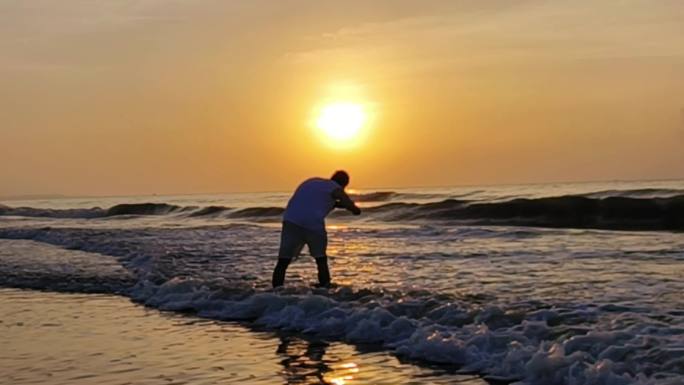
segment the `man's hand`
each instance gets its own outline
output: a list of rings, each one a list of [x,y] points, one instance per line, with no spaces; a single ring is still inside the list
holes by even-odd
[[[344,191],[344,190],[340,188],[335,190],[334,190],[332,194],[335,199],[335,206],[333,207],[343,208],[347,209],[355,215],[360,215],[361,211],[356,205],[349,197]]]

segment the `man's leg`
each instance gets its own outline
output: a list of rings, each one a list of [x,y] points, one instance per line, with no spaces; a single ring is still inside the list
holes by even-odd
[[[278,261],[274,270],[272,278],[272,286],[275,288],[281,286],[283,286],[286,272],[288,266],[289,266],[291,259],[289,258],[278,258]]]
[[[319,285],[322,287],[327,287],[330,285],[331,279],[328,266],[328,257],[316,257],[315,260],[317,265]]]
[[[317,265],[319,286],[323,287],[327,287],[330,285],[331,279],[328,266],[327,249],[327,234],[323,233],[309,232],[307,234],[307,243],[309,247],[310,254],[314,257]]]
[[[278,261],[274,270],[272,280],[272,284],[274,288],[283,285],[287,268],[292,260],[298,258],[305,243],[305,235],[300,227],[284,220],[282,228],[279,251]]]

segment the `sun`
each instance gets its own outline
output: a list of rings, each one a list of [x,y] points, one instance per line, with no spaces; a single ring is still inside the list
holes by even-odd
[[[315,119],[315,127],[323,137],[329,144],[340,148],[353,146],[360,140],[363,129],[368,119],[363,105],[351,102],[334,102],[323,106],[318,112]]]

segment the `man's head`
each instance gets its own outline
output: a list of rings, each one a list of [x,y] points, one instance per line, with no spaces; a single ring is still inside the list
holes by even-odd
[[[349,183],[350,178],[347,172],[342,170],[339,170],[335,172],[331,178],[331,180],[335,181],[338,184],[343,188],[345,188]]]

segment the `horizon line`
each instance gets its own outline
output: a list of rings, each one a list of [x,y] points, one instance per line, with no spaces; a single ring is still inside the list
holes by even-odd
[[[386,190],[417,189],[422,188],[429,189],[479,187],[527,186],[534,186],[556,184],[579,184],[602,183],[626,183],[669,182],[684,181],[684,177],[679,177],[675,178],[651,179],[620,179],[598,180],[574,180],[539,182],[488,183],[482,184],[465,184],[443,185],[416,185],[400,187],[392,186],[374,186],[358,188],[358,190]],[[53,194],[26,194],[0,195],[0,201],[24,201],[35,200],[100,198],[150,197],[151,196],[188,196],[211,195],[242,194],[287,193],[290,190],[252,190],[250,191],[230,191],[208,192],[180,193],[152,193],[132,194],[110,195],[75,195],[55,193]]]

